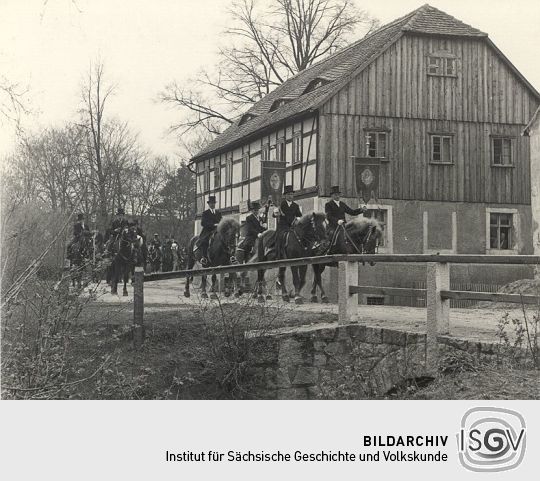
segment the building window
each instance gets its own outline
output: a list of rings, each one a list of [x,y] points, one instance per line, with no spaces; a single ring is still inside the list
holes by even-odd
[[[453,162],[452,155],[452,136],[442,135],[431,135],[431,162],[434,163],[449,164]]]
[[[204,173],[203,183],[204,189],[205,192],[210,190],[210,168],[211,167],[207,166]]]
[[[302,159],[302,137],[301,133],[298,133],[293,136],[292,145],[292,163],[294,164],[301,163]]]
[[[509,166],[513,164],[512,149],[512,138],[502,138],[492,138],[492,165],[503,166]]]
[[[233,172],[233,160],[232,153],[227,157],[226,161],[225,178],[225,185],[230,185],[232,184]]]
[[[387,227],[386,229],[387,224],[388,214],[387,210],[383,209],[368,209],[367,214],[366,212],[367,217],[377,219],[381,225],[382,231],[383,229],[383,234],[382,238],[379,243],[379,247],[384,247],[388,244],[387,235]]]
[[[276,161],[279,162],[284,162],[286,161],[285,156],[285,141],[282,137],[281,139],[278,139],[276,146]]]
[[[369,296],[367,297],[366,298],[366,304],[369,305],[385,305],[385,300],[384,296]]]
[[[221,165],[218,161],[215,165],[214,172],[214,188],[217,189],[220,187],[221,187]]]
[[[266,144],[263,144],[261,152],[261,160],[264,161],[269,161],[270,159],[270,146],[267,142]]]
[[[245,152],[242,158],[242,180],[248,180],[250,175],[250,157],[249,152]]]
[[[456,67],[457,63],[455,58],[447,57],[430,56],[428,60],[428,75],[456,77],[457,73]]]
[[[510,250],[514,248],[514,221],[512,213],[491,212],[489,213],[490,237],[489,243],[490,249],[503,250]]]
[[[387,141],[387,132],[367,132],[367,157],[374,157],[385,158],[387,153],[387,147],[386,149]]]

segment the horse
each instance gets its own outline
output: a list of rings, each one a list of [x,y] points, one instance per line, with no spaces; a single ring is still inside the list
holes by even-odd
[[[380,222],[373,218],[359,217],[351,220],[345,224],[338,225],[331,238],[327,249],[324,255],[343,254],[375,254],[383,233]],[[311,292],[311,302],[317,302],[317,288],[319,288],[321,295],[321,302],[328,303],[329,301],[324,290],[322,280],[322,274],[326,266],[335,266],[335,263],[327,264],[312,264],[314,276]],[[369,265],[375,265],[371,261]]]
[[[223,218],[219,223],[215,232],[210,236],[207,257],[209,262],[208,266],[213,267],[229,265],[237,262],[235,257],[236,243],[240,227],[238,221],[232,218]],[[186,270],[192,270],[196,261],[200,261],[201,255],[200,249],[194,249],[199,236],[193,236],[188,245],[187,253]],[[204,274],[201,280],[201,298],[209,298],[206,289],[207,280]],[[212,274],[211,294],[210,299],[217,299],[216,290],[216,274]],[[184,294],[185,297],[190,297],[190,290],[189,285],[192,277],[186,278]],[[226,291],[225,295],[230,294]]]
[[[161,249],[154,244],[152,242],[148,248],[148,255],[147,257],[150,264],[152,274],[153,272],[159,272],[161,264]]]
[[[82,275],[92,255],[92,247],[89,234],[82,233],[69,247],[67,256],[70,262],[70,275],[72,279],[72,286],[82,287]]]
[[[128,296],[127,285],[133,266],[139,265],[142,260],[140,242],[135,229],[127,227],[123,229],[115,242],[116,246],[116,252],[113,257],[112,263],[110,268],[111,278],[111,294],[117,294],[117,287],[120,280],[123,280],[123,296]]]
[[[326,234],[326,217],[324,213],[313,213],[304,215],[295,222],[289,231],[285,235],[283,253],[286,259],[291,259],[318,255],[327,243]],[[275,230],[266,230],[261,236],[255,246],[255,253],[249,262],[259,262],[277,260],[277,253],[271,246],[275,240]],[[307,265],[290,267],[293,279],[295,303],[302,304],[304,300],[301,295],[301,291],[305,284]],[[280,267],[278,273],[278,279],[276,287],[281,289],[282,301],[289,302],[290,297],[285,284],[286,267]],[[258,275],[255,295],[257,295],[259,302],[264,302],[263,290],[265,283],[264,277],[265,270],[257,270]],[[266,300],[272,297],[267,295]]]

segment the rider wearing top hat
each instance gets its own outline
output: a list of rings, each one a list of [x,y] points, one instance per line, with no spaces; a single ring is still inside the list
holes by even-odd
[[[242,238],[238,244],[237,249],[245,252],[244,259],[247,259],[251,254],[258,236],[267,229],[267,224],[260,218],[259,213],[261,206],[259,202],[253,201],[255,202],[250,202],[250,212],[246,217],[245,222],[241,228],[241,234]]]
[[[216,200],[215,196],[209,196],[207,203],[208,203],[209,208],[202,213],[201,222],[202,229],[195,247],[201,250],[201,263],[204,268],[208,263],[207,256],[210,238],[215,231],[219,222],[221,221],[222,215],[216,208]]]
[[[355,216],[361,214],[365,214],[367,211],[366,207],[361,207],[357,209],[352,209],[345,203],[340,200],[341,192],[339,186],[331,186],[331,195],[332,199],[325,204],[325,211],[328,223],[328,232],[331,239],[337,227],[345,222],[345,214]]]
[[[283,258],[283,242],[286,232],[288,232],[293,225],[296,219],[302,216],[302,213],[299,205],[293,201],[294,193],[292,184],[284,187],[284,195],[285,199],[281,202],[280,207],[274,209],[273,216],[277,218],[276,237],[276,249],[278,258]]]

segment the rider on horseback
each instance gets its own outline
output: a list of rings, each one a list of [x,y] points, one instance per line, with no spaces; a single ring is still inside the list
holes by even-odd
[[[241,238],[239,244],[238,242],[237,250],[244,252],[243,259],[249,259],[254,247],[258,236],[267,229],[267,225],[259,215],[261,207],[260,203],[255,201],[250,203],[250,208],[251,212],[246,216],[245,222],[241,227]],[[241,263],[240,257],[239,259]]]
[[[202,229],[197,242],[195,248],[201,250],[201,265],[204,267],[208,265],[208,250],[210,238],[215,231],[217,226],[222,218],[222,214],[215,209],[216,205],[216,200],[215,196],[209,196],[208,201],[209,208],[202,213],[201,222]]]
[[[123,208],[119,208],[118,207],[116,217],[113,219],[110,230],[109,228],[106,235],[106,242],[107,246],[106,249],[109,253],[113,253],[115,246],[117,240],[123,229],[129,227],[129,222],[125,216],[125,212]]]
[[[368,209],[364,206],[357,209],[352,209],[345,203],[340,200],[341,192],[339,186],[331,186],[331,195],[332,199],[325,204],[325,211],[328,223],[328,238],[333,239],[334,234],[339,225],[345,224],[345,214],[353,216],[366,213]]]
[[[284,194],[285,198],[281,203],[280,208],[274,208],[273,217],[278,218],[276,230],[276,250],[277,258],[281,259],[285,257],[283,251],[286,233],[290,230],[297,218],[302,217],[302,213],[299,205],[293,201],[294,193],[292,184],[284,187]]]
[[[84,221],[84,215],[80,212],[77,217],[77,222],[73,226],[73,235],[71,240],[67,247],[68,257],[69,258],[71,254],[71,250],[72,246],[80,241],[85,236],[90,236],[91,234],[88,226]]]

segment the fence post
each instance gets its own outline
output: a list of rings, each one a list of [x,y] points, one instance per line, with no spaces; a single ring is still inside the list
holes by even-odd
[[[358,294],[349,294],[349,286],[358,284],[358,262],[340,261],[338,264],[338,322],[341,324],[350,322],[356,319],[358,308]]]
[[[437,338],[438,334],[449,334],[449,317],[450,299],[442,300],[440,293],[441,290],[449,290],[450,286],[450,271],[448,263],[443,263],[429,262],[427,266],[426,299],[427,310],[426,319],[427,323],[426,328],[426,370],[430,373],[436,373],[438,366],[438,345]]]
[[[135,267],[134,280],[134,318],[133,335],[134,345],[137,349],[142,345],[145,337],[144,326],[144,267]]]

